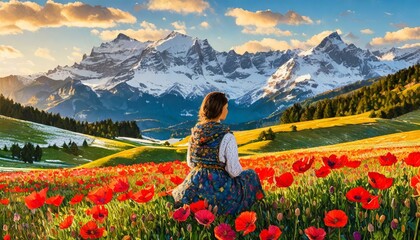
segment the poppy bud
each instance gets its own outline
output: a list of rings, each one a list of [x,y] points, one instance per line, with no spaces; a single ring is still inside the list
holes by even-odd
[[[282,221],[284,216],[283,217],[283,213],[278,213],[277,215],[277,219],[278,221]]]
[[[377,212],[375,216],[376,221],[379,221],[379,216]]]
[[[216,205],[213,209],[213,211],[212,211],[215,216],[218,212],[218,206]]]
[[[305,210],[306,216],[310,216],[311,212],[310,214],[310,209],[308,206]]]
[[[8,227],[5,223],[3,226],[3,231],[7,232],[8,231]]]
[[[361,234],[359,233],[361,232],[356,231],[354,233],[353,231],[353,236],[354,240],[361,240],[362,238]]]
[[[273,202],[272,207],[272,208],[276,210],[278,208],[278,204],[275,202]]]
[[[171,209],[172,205],[170,202],[167,202],[166,204],[166,208],[169,209]]]
[[[385,221],[386,217],[385,215],[381,215],[379,219],[379,221],[381,224]]]
[[[192,231],[192,226],[193,225],[189,224],[187,226],[187,231],[190,232]]]
[[[114,232],[116,228],[114,227],[116,226],[110,226],[110,230],[109,228],[110,233]]]
[[[330,186],[329,191],[330,194],[333,194],[335,189],[334,186]]]
[[[416,212],[416,218],[420,218],[420,212]]]
[[[299,229],[299,234],[302,235],[303,235],[303,230],[301,229]]]
[[[281,204],[284,204],[285,202],[285,198],[282,196],[279,201],[280,201]]]
[[[396,203],[395,198],[392,198],[391,203],[391,208],[394,209],[396,208]]]
[[[151,212],[148,216],[148,221],[153,221],[155,219],[153,214]]]
[[[316,200],[313,200],[312,205],[314,206],[318,205],[317,204]]]
[[[296,208],[295,211],[295,216],[300,216],[300,212],[301,213],[299,208]]]
[[[138,216],[134,213],[130,216],[130,219],[132,222],[136,221],[137,217]]]
[[[371,234],[374,230],[374,227],[370,222],[368,225],[368,230]]]
[[[408,208],[410,208],[410,201],[411,200],[407,199],[404,201],[404,205]]]
[[[401,226],[401,230],[404,234],[406,230],[406,229],[405,225],[403,225]]]
[[[398,220],[397,219],[393,219],[391,222],[391,228],[393,229],[397,229],[398,227]]]

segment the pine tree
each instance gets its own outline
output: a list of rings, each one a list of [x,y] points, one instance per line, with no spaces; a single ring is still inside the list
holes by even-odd
[[[84,147],[88,147],[88,142],[87,144],[86,138],[83,142],[82,146]]]
[[[34,152],[34,160],[37,161],[41,161],[42,156],[43,152],[39,145],[37,145]]]
[[[4,145],[3,151],[8,151],[8,149],[6,145]]]
[[[80,154],[79,153],[79,150],[77,145],[75,144],[77,143],[72,142],[69,149],[71,154],[76,155]]]

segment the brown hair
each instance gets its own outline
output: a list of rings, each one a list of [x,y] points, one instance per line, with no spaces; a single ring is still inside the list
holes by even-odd
[[[228,103],[228,100],[224,93],[218,92],[211,92],[205,96],[201,105],[198,116],[200,122],[203,122],[207,120],[214,119],[220,116],[222,113],[224,105]]]

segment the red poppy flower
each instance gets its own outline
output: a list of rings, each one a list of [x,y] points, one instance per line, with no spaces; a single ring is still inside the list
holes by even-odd
[[[108,215],[108,210],[102,205],[95,205],[90,211],[90,213],[94,219],[100,222],[103,222]]]
[[[139,203],[144,203],[148,202],[153,198],[154,194],[154,189],[155,191],[154,185],[150,185],[150,186],[143,189],[136,193],[133,193],[131,197],[132,200]]]
[[[4,205],[8,205],[10,202],[10,200],[6,198],[4,199],[0,199],[0,204]]]
[[[46,199],[45,203],[51,205],[53,205],[57,207],[61,205],[63,200],[64,200],[64,196],[56,195],[58,196],[49,197],[51,198]]]
[[[414,188],[416,187],[419,182],[420,184],[420,175],[416,175],[418,176],[414,176],[412,177],[410,182],[410,186]]]
[[[354,202],[362,202],[369,198],[371,196],[370,194],[365,188],[361,187],[358,187],[351,189],[347,192],[346,197],[349,201]]]
[[[269,180],[273,177],[275,172],[273,168],[271,167],[265,167],[263,168],[256,168],[255,171],[257,174],[261,182],[264,180]]]
[[[292,166],[294,171],[299,173],[303,173],[307,171],[312,165],[315,159],[315,157],[311,156],[313,157],[308,157],[302,158],[294,162]]]
[[[135,185],[139,186],[143,186],[144,185],[144,181],[140,180],[136,181]]]
[[[315,171],[315,175],[319,178],[323,178],[329,175],[331,171],[329,167],[327,166],[322,166],[320,169],[316,170]]]
[[[9,234],[6,234],[3,238],[3,240],[10,240],[11,238]]]
[[[181,222],[186,221],[190,214],[190,206],[189,206],[185,204],[184,206],[179,208],[176,210],[175,211],[172,216],[175,221]]]
[[[230,225],[225,223],[221,223],[214,229],[214,233],[217,240],[232,240],[236,239],[236,234],[234,230],[232,229]]]
[[[123,193],[118,196],[117,199],[117,200],[121,202],[123,201],[127,201],[125,200],[131,199],[132,193],[131,189],[130,191],[126,192],[128,193]]]
[[[282,233],[278,226],[270,225],[268,229],[263,229],[261,232],[259,236],[260,238],[260,240],[274,240],[279,239]]]
[[[362,201],[362,208],[369,210],[374,210],[380,208],[379,199],[379,197],[377,196],[372,196],[371,194],[371,196],[367,198],[363,203]]]
[[[397,160],[396,156],[392,154],[389,152],[388,151],[387,155],[381,156],[379,158],[380,165],[385,166],[390,166],[397,162]]]
[[[44,205],[48,189],[49,188],[45,188],[38,192],[32,192],[29,196],[25,197],[25,204],[30,210],[38,208],[43,206]]]
[[[256,194],[257,201],[258,200],[262,200],[260,199],[264,198],[264,194],[260,191],[259,190]]]
[[[346,166],[347,167],[353,168],[357,168],[361,165],[361,161],[347,161]]]
[[[121,177],[113,180],[110,185],[112,190],[115,192],[124,192],[128,190],[129,189],[129,185],[127,177]]]
[[[194,216],[198,223],[207,227],[215,220],[215,218],[214,214],[210,211],[206,209],[202,210],[200,210],[195,213]]]
[[[76,204],[82,201],[84,196],[83,194],[76,194],[70,201],[69,203],[72,205]]]
[[[246,212],[242,212],[235,220],[235,227],[236,231],[243,231],[243,235],[245,235],[254,231],[255,231],[256,227],[255,223],[257,219],[256,214],[255,212],[251,211],[244,211]]]
[[[348,156],[344,155],[339,158],[335,155],[333,154],[328,157],[322,157],[323,161],[325,166],[327,166],[331,169],[338,169],[344,167],[348,161],[347,157]]]
[[[97,189],[96,189],[88,193],[87,198],[91,200],[94,204],[99,205],[103,205],[108,203],[112,200],[113,196],[113,190],[108,187],[102,187]]]
[[[181,184],[182,183],[184,179],[177,176],[174,176],[170,178],[170,181],[177,185]]]
[[[105,228],[99,228],[94,220],[88,222],[80,228],[80,236],[84,239],[98,239],[102,237],[104,233]]]
[[[278,177],[275,177],[277,187],[288,187],[292,184],[294,179],[292,174],[290,172],[286,172]]]
[[[336,228],[340,228],[345,227],[348,221],[348,218],[345,212],[341,210],[331,210],[325,215],[324,222],[325,225],[331,227]]]
[[[190,208],[193,213],[195,213],[201,210],[207,209],[208,205],[208,202],[205,200],[200,200],[196,202],[190,204]]]
[[[306,235],[309,239],[310,240],[321,240],[325,239],[326,235],[326,233],[324,229],[322,228],[316,228],[312,226],[304,230]]]
[[[369,183],[370,185],[375,188],[383,190],[388,188],[392,186],[393,182],[393,178],[388,178],[386,177],[382,174],[375,172],[370,172],[368,173]]]
[[[59,224],[59,228],[61,229],[65,229],[69,228],[72,224],[74,219],[74,216],[71,215],[67,217]]]
[[[405,160],[405,163],[408,165],[415,167],[419,167],[420,165],[420,152],[412,152],[412,154],[411,152]]]
[[[172,174],[173,172],[172,163],[167,163],[165,164],[160,164],[158,167],[158,171],[162,173],[163,174]]]

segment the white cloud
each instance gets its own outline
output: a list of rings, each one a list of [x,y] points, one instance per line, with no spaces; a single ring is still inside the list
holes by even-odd
[[[407,48],[420,47],[420,41],[419,43],[407,44],[404,45],[400,48]]]
[[[20,51],[13,47],[8,45],[0,45],[0,60],[9,59],[18,58],[23,57],[23,55]]]
[[[96,29],[94,29],[90,31],[91,34],[96,36],[100,34],[100,31]]]
[[[416,27],[410,28],[411,27],[407,27],[394,32],[386,32],[385,36],[381,38],[380,37],[376,38],[373,38],[369,44],[373,46],[391,44],[412,40],[420,40],[420,27]]]
[[[37,49],[34,53],[35,56],[46,59],[51,61],[55,61],[55,59],[51,54],[50,50],[47,48],[37,48]]]
[[[76,47],[73,47],[72,51],[69,57],[68,55],[67,58],[68,59],[73,62],[80,62],[82,60],[83,54],[81,51],[81,49]]]
[[[392,16],[393,14],[388,12],[384,12],[385,15]]]
[[[168,35],[171,31],[168,29],[158,29],[153,23],[149,23],[149,22],[144,21],[139,25],[143,28],[137,29],[114,30],[106,30],[99,33],[99,37],[103,40],[107,41],[115,39],[118,35],[120,33],[122,33],[130,37],[138,40],[143,42],[148,41],[153,41],[161,39]]]
[[[254,41],[249,41],[241,45],[233,47],[234,51],[238,53],[242,54],[246,52],[252,53],[259,52],[266,52],[272,50],[286,50],[291,48],[291,46],[285,41],[279,41],[275,39],[269,38],[264,38],[264,39],[260,41],[252,40]]]
[[[171,24],[175,29],[177,31],[181,33],[186,34],[186,27],[187,29],[185,22],[179,21],[175,21],[177,22],[172,22]]]
[[[367,28],[368,29],[363,29],[359,31],[364,34],[368,34],[369,35],[374,33],[371,29]]]
[[[340,16],[348,16],[356,13],[354,12],[356,11],[351,10],[347,10],[345,11],[341,13],[340,12]]]
[[[289,31],[283,31],[277,28],[273,27],[259,27],[249,26],[245,26],[242,31],[242,33],[248,34],[259,35],[269,35],[286,36],[290,36],[293,34]]]

